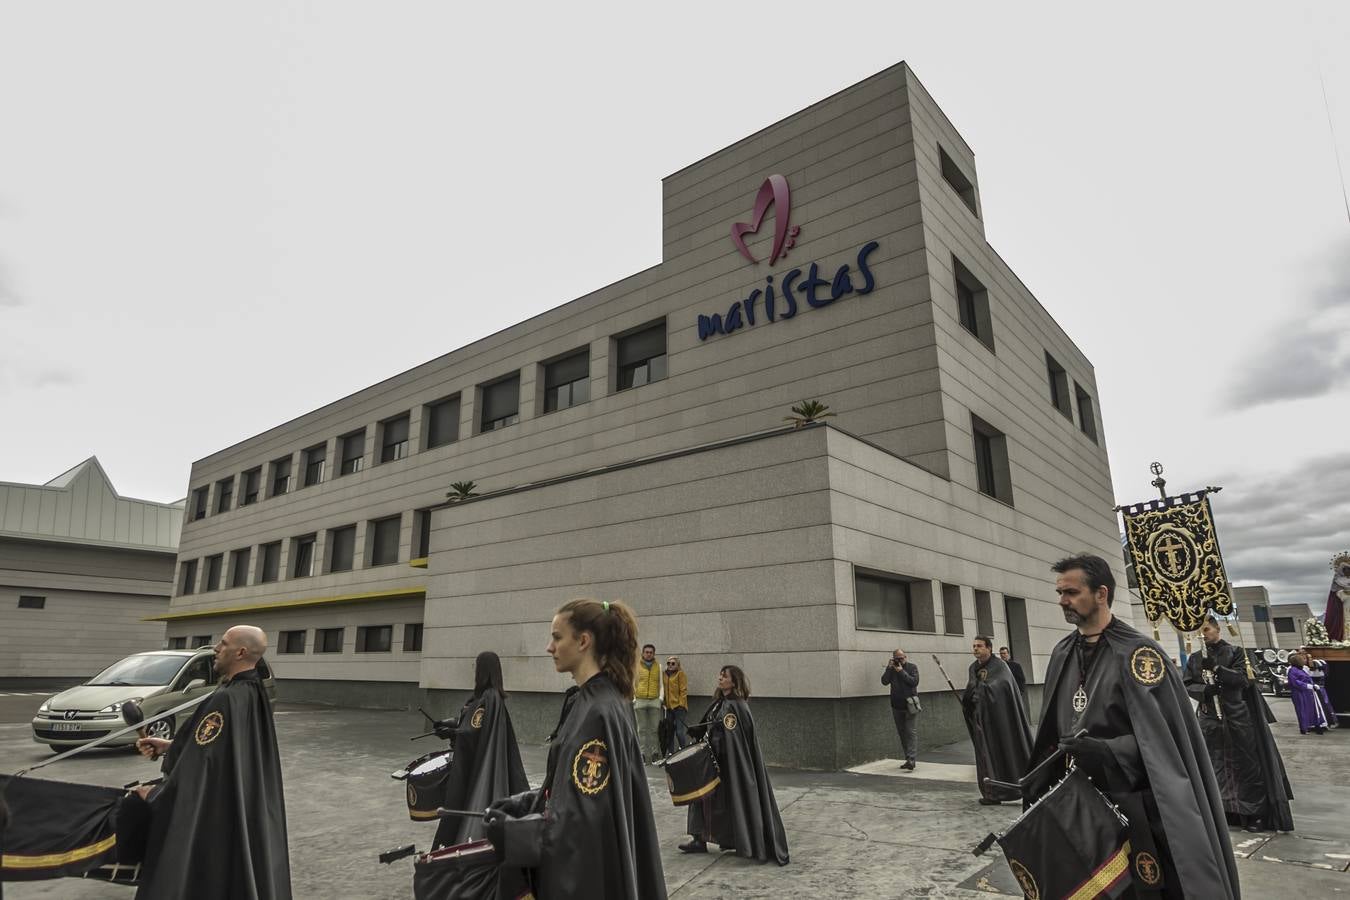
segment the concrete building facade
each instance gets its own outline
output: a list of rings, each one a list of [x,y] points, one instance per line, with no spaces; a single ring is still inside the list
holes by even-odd
[[[182,503],[162,504],[119,496],[96,458],[92,457],[43,485],[0,483],[0,676],[6,683],[75,681],[90,676],[129,653],[162,648],[165,631],[164,622],[154,619],[168,610],[182,515]]]
[[[1239,634],[1235,637],[1231,635],[1227,636],[1229,640],[1251,648],[1279,647],[1271,619],[1271,607],[1268,589],[1263,585],[1233,586],[1231,590],[1234,600],[1235,612],[1238,618],[1237,626]]]
[[[1295,650],[1304,644],[1304,625],[1309,619],[1320,618],[1320,614],[1313,613],[1309,604],[1299,603],[1295,604],[1278,604],[1271,606],[1270,610],[1272,631],[1276,642],[1271,645],[1279,649]]]
[[[737,662],[749,673],[773,760],[828,767],[895,752],[880,676],[888,652],[902,645],[922,667],[929,739],[961,729],[931,654],[962,682],[976,633],[1010,646],[1039,683],[1052,645],[1065,631],[1048,567],[1058,557],[1088,549],[1114,562],[1124,594],[1117,523],[1092,365],[986,242],[974,154],[903,62],[665,178],[661,263],[195,462],[167,632],[171,644],[247,619],[269,630],[284,690],[337,701],[402,702],[426,697],[449,706],[471,685],[473,657],[486,648],[502,654],[518,729],[527,737],[547,734],[565,685],[543,651],[553,609],[575,595],[628,600],[638,611],[643,639],[685,659],[694,693],[708,693],[721,663]],[[791,406],[807,398],[827,403],[833,416],[804,428],[783,426]],[[453,482],[474,482],[473,498],[446,501]],[[799,739],[805,719],[820,724],[811,746]]]

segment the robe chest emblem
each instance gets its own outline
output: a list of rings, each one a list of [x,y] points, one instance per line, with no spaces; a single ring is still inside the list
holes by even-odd
[[[1151,686],[1158,684],[1163,680],[1165,669],[1160,653],[1150,647],[1144,646],[1135,650],[1131,657],[1130,664],[1130,671],[1135,680],[1144,685]]]
[[[217,711],[208,714],[200,721],[194,735],[196,743],[203,746],[210,744],[218,737],[223,730],[224,724],[224,719],[221,713]]]
[[[983,681],[987,680],[988,676],[988,670],[983,668],[978,671],[977,676],[978,680]]]
[[[1161,880],[1161,869],[1156,859],[1150,853],[1142,851],[1136,855],[1134,866],[1135,872],[1143,884],[1151,887],[1159,884]]]
[[[480,707],[472,714],[470,725],[475,729],[481,729],[485,715],[485,708]]]
[[[1027,900],[1040,900],[1039,890],[1034,878],[1028,869],[1020,861],[1009,859],[1009,866]]]
[[[731,731],[736,729],[738,725],[738,719],[734,713],[728,712],[723,716],[722,723],[726,730]]]
[[[611,769],[608,761],[606,744],[597,738],[583,744],[574,758],[572,769],[572,780],[577,789],[585,795],[596,795],[603,791],[610,783]]]

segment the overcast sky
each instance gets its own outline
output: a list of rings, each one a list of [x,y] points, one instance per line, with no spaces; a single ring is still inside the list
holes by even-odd
[[[902,59],[909,63],[976,152],[987,238],[1095,364],[1118,502],[1149,498],[1149,462],[1164,461],[1171,489],[1224,485],[1214,504],[1231,577],[1322,610],[1332,553],[1350,547],[1350,231],[1320,80],[1324,79],[1343,166],[1350,170],[1350,3],[1114,4],[937,3],[579,4],[318,3],[0,3],[0,434],[0,480],[41,483],[95,453],[122,494],[165,501],[183,497],[192,460],[660,261],[660,178]]]

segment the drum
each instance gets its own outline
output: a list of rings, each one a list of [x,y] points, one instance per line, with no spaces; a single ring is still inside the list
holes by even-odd
[[[711,745],[706,741],[700,741],[681,749],[662,760],[673,805],[684,806],[711,793],[720,783],[719,769]]]
[[[437,820],[436,810],[443,804],[445,796],[445,782],[452,758],[452,751],[437,751],[414,760],[406,768],[406,798],[410,818],[417,821]]]
[[[1289,661],[1290,651],[1286,649],[1280,649],[1277,653],[1277,661],[1286,665]]]
[[[481,840],[438,849],[419,856],[414,863],[414,900],[441,900],[448,897],[496,897],[499,872],[495,850],[489,841]]]
[[[1272,665],[1278,662],[1279,658],[1275,649],[1267,648],[1262,651],[1262,655],[1266,663]]]

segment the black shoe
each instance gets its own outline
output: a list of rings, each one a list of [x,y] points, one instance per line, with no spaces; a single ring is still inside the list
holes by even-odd
[[[1245,831],[1252,833],[1259,833],[1264,830],[1259,820],[1254,819],[1248,822],[1245,827]]]
[[[1000,805],[1001,801],[994,799],[985,798],[981,797],[978,802],[982,805]]]
[[[901,767],[903,770],[907,770],[911,771],[915,769],[916,765],[915,761],[911,760],[907,760]]]
[[[685,853],[707,853],[707,845],[704,841],[698,840],[692,840],[686,843],[678,845],[678,849]]]

